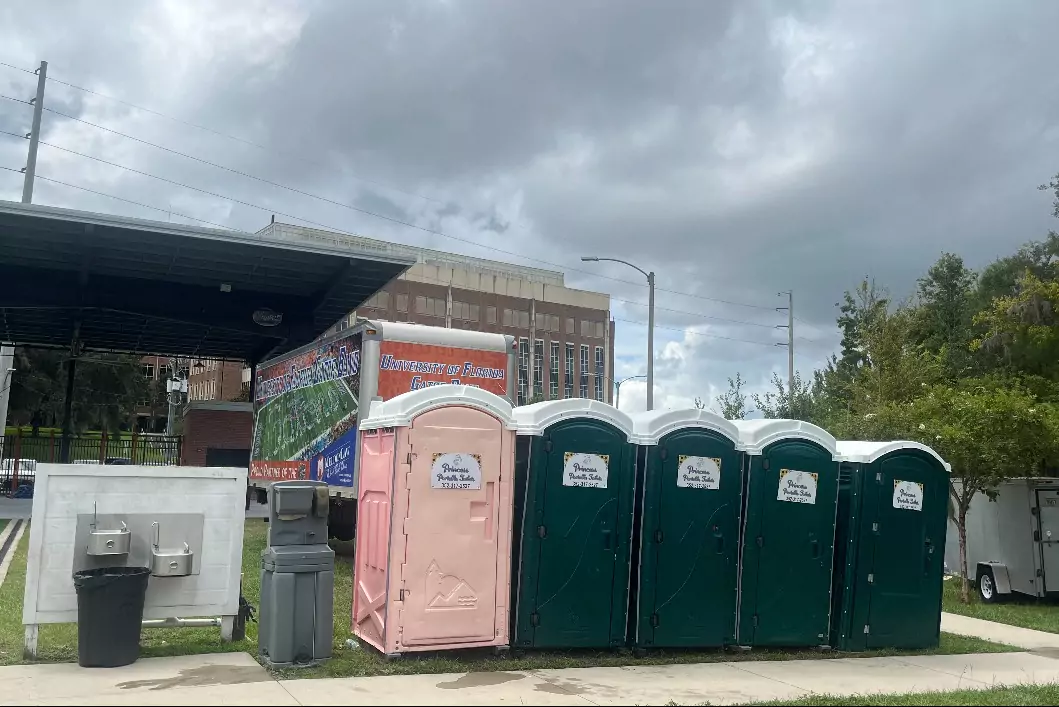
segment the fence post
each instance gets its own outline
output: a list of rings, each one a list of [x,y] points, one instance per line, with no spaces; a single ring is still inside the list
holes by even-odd
[[[100,465],[105,464],[106,453],[107,439],[107,433],[105,429],[101,432],[99,451],[99,461]]]
[[[49,435],[50,438],[49,443],[48,459],[49,463],[55,463],[55,430],[51,428]]]
[[[138,436],[136,430],[133,429],[131,439],[131,463],[135,465],[137,462],[137,442]]]
[[[21,456],[21,427],[19,427],[15,437],[13,465],[12,470],[11,481],[8,492],[8,497],[13,497],[18,487],[18,474]]]

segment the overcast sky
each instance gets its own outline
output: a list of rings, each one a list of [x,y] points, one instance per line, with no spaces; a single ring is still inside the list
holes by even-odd
[[[658,273],[657,404],[661,408],[689,404],[696,395],[712,400],[738,370],[759,390],[773,371],[787,372],[778,291],[795,291],[797,367],[806,374],[836,348],[835,303],[866,274],[902,298],[943,250],[956,251],[977,268],[1054,228],[1048,196],[1034,188],[1059,170],[1059,75],[1055,60],[1059,3],[1040,0],[925,2],[918,0],[841,1],[599,0],[335,0],[315,2],[234,1],[5,0],[0,6],[0,61],[30,69],[47,59],[50,76],[242,139],[222,137],[56,83],[48,84],[47,107],[240,170],[453,236],[429,234],[237,176],[47,113],[43,140],[265,208],[254,209],[42,146],[37,174],[161,208],[155,211],[41,180],[34,202],[166,220],[188,216],[255,231],[276,211],[373,237],[566,271],[567,286],[611,293],[617,330],[617,377],[645,372],[646,292],[636,271],[579,263],[584,253],[623,258]],[[26,99],[35,91],[35,77],[0,65],[0,94]],[[0,131],[28,132],[30,108],[0,98]],[[22,168],[27,143],[0,134],[0,167]],[[622,409],[643,409],[646,387],[633,381],[622,389]],[[20,199],[21,176],[0,170],[0,199]],[[490,246],[540,259],[520,259],[491,251]]]

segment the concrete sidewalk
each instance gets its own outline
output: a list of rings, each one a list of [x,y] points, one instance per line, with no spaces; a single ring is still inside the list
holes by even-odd
[[[985,640],[1034,651],[1039,650],[1059,650],[1059,634],[1044,632],[947,613],[942,613],[941,631],[958,635],[976,637]]]
[[[494,705],[498,704],[569,705],[702,704],[732,704],[796,698],[812,692],[839,695],[951,690],[1015,684],[1059,682],[1059,659],[1035,653],[1020,653],[795,661],[761,661],[706,664],[499,672],[276,681],[246,653],[144,659],[126,668],[88,671],[69,664],[2,667],[0,678],[6,686],[0,705],[182,705],[186,704],[259,705]]]

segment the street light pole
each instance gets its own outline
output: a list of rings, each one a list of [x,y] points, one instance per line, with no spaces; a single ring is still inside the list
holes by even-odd
[[[647,366],[647,372],[646,376],[647,382],[647,400],[646,409],[649,411],[653,410],[654,387],[654,348],[653,344],[654,336],[654,327],[655,273],[646,271],[631,263],[620,259],[584,256],[580,259],[584,262],[616,262],[630,267],[638,271],[647,278],[649,289],[648,337]]]
[[[614,407],[620,409],[620,389],[622,384],[630,380],[645,378],[648,376],[641,374],[639,375],[630,376],[620,380],[614,381],[613,380],[616,390]]]

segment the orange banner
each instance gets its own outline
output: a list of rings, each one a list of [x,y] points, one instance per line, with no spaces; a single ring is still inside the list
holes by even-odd
[[[272,481],[297,480],[304,480],[309,478],[309,464],[308,460],[292,461],[255,461],[250,463],[250,478]]]
[[[382,341],[380,347],[380,365],[377,395],[386,400],[408,391],[441,384],[472,385],[506,397],[508,389],[508,356],[505,352],[487,351],[404,342]]]

